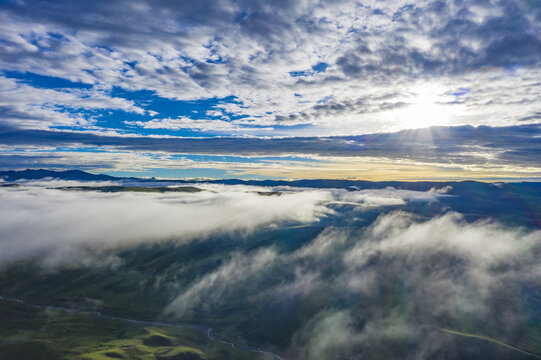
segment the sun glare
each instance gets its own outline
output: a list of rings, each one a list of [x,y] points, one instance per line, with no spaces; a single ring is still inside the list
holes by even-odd
[[[422,85],[411,90],[411,96],[404,98],[405,106],[392,111],[391,120],[397,128],[403,129],[410,128],[422,128],[441,125],[448,125],[461,111],[463,105],[455,102],[456,98],[443,88],[439,86],[430,85],[432,86]]]
[[[400,121],[406,128],[422,128],[437,125],[443,125],[448,124],[451,116],[451,111],[449,111],[448,106],[435,103],[429,98],[422,98],[417,102],[408,106],[400,117]]]

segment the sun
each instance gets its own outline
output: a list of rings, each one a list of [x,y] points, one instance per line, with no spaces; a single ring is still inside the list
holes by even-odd
[[[393,110],[390,119],[394,126],[401,129],[409,129],[424,128],[432,126],[450,125],[456,117],[462,112],[463,104],[456,104],[455,99],[448,90],[440,86],[432,85],[422,85],[414,88],[409,91],[409,95],[403,99],[404,106]]]
[[[420,98],[418,101],[408,106],[400,116],[400,122],[408,128],[423,128],[438,125],[448,125],[452,114],[448,106],[439,104],[434,102],[429,98]]]

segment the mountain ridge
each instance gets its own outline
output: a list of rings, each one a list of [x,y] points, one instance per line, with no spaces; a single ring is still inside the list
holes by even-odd
[[[95,174],[80,170],[74,169],[60,171],[41,169],[27,169],[23,170],[10,170],[0,171],[0,179],[10,182],[24,179],[27,180],[37,180],[47,178],[51,178],[63,180],[98,181],[115,181],[128,180],[146,182],[199,183],[201,182],[234,185],[242,184],[246,185],[275,186],[311,187],[326,188],[356,188],[363,189],[380,188],[382,185],[387,186],[399,186],[412,190],[421,190],[427,187],[442,186],[461,184],[482,184],[492,186],[502,186],[505,184],[541,184],[541,182],[515,182],[511,183],[491,182],[485,182],[473,180],[447,181],[379,181],[336,179],[310,179],[288,180],[268,180],[218,179],[163,179],[113,176],[104,174]]]

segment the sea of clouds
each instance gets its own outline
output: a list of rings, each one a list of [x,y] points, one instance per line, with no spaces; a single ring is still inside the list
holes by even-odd
[[[408,200],[436,201],[439,196],[446,196],[435,192],[420,192],[393,189],[350,191],[335,189],[328,190],[310,189],[272,188],[240,185],[196,184],[205,191],[198,192],[141,193],[128,192],[106,193],[91,191],[68,191],[60,188],[79,185],[90,186],[120,185],[114,182],[82,182],[51,179],[43,181],[22,181],[20,187],[0,187],[0,216],[3,220],[0,224],[0,261],[5,264],[11,261],[41,255],[46,263],[69,262],[77,264],[79,253],[99,253],[105,250],[127,248],[139,245],[168,241],[184,242],[196,239],[202,240],[212,235],[231,232],[248,233],[265,226],[277,226],[288,223],[310,224],[334,212],[330,205],[344,203],[361,207],[368,207],[404,204]],[[280,191],[279,195],[263,196],[257,192]]]
[[[173,284],[178,279],[162,277],[158,285],[177,291],[163,311],[164,319],[199,323],[211,321],[217,316],[233,318],[237,312],[251,311],[250,326],[258,325],[271,347],[281,349],[290,359],[353,359],[387,357],[403,354],[405,358],[418,359],[437,358],[445,349],[448,359],[463,356],[465,337],[450,334],[448,330],[478,334],[519,347],[533,350],[540,337],[529,328],[537,310],[528,305],[539,296],[537,289],[541,288],[541,231],[512,228],[490,220],[472,222],[453,211],[429,218],[407,212],[398,206],[412,202],[433,203],[449,196],[448,188],[419,192],[392,188],[368,190],[276,188],[239,185],[195,184],[202,192],[139,193],[129,192],[68,191],[52,187],[89,184],[54,182],[24,182],[18,187],[0,187],[0,262],[4,267],[20,260],[35,258],[46,268],[92,266],[122,266],[117,253],[144,245],[171,243],[181,245],[223,234],[238,234],[246,240],[259,229],[317,224],[346,210],[358,218],[366,211],[380,211],[379,215],[367,225],[355,227],[325,223],[325,229],[301,247],[287,252],[272,244],[229,252],[214,268],[200,274],[183,285]],[[503,348],[492,355],[504,358],[521,353]],[[283,335],[272,335],[277,326],[287,335],[287,343],[276,344]],[[247,329],[239,322],[234,330],[245,335],[257,330]],[[113,185],[109,183],[95,183],[91,185]],[[275,192],[269,196],[260,192]]]

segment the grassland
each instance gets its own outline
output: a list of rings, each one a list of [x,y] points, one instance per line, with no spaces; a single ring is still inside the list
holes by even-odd
[[[192,193],[205,191],[199,188],[190,186],[168,187],[161,186],[159,187],[128,186],[127,186],[70,186],[66,187],[60,187],[56,189],[71,191],[92,191],[109,193],[124,192],[135,192],[154,193],[177,192],[185,192]]]
[[[38,309],[27,305],[10,301],[0,300],[0,318],[4,319],[0,331],[0,353],[4,359],[38,359],[42,360],[57,359],[76,360],[74,359],[93,360],[123,359],[140,360],[191,360],[236,359],[240,360],[263,359],[260,354],[241,349],[237,349],[221,343],[210,340],[203,332],[194,329],[170,326],[159,327],[101,317],[95,314],[80,314],[47,308]]]

